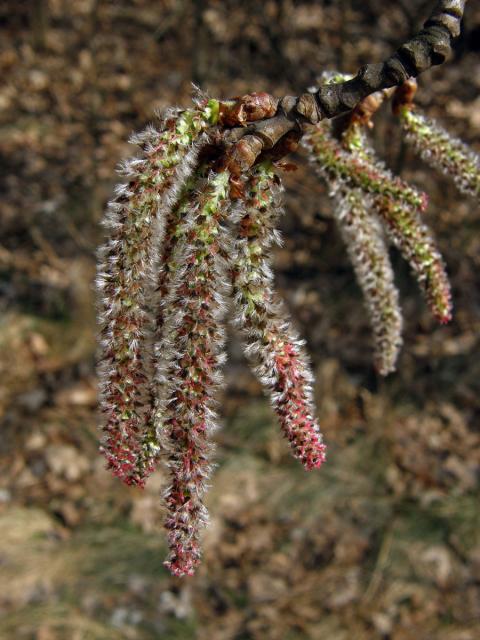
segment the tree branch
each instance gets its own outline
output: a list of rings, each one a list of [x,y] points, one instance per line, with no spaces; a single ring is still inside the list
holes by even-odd
[[[403,44],[392,56],[382,63],[369,64],[361,68],[354,78],[344,83],[321,86],[314,95],[316,111],[308,114],[307,120],[312,123],[326,117],[331,118],[351,109],[361,100],[373,92],[399,85],[410,77],[415,77],[432,66],[443,63],[451,51],[453,41],[460,33],[460,24],[464,11],[466,0],[441,0],[418,35]]]
[[[325,118],[332,118],[352,110],[363,100],[372,93],[400,85],[411,77],[416,77],[431,67],[443,63],[451,52],[454,39],[460,35],[460,25],[467,0],[440,0],[418,34],[399,47],[396,52],[384,62],[368,64],[362,67],[354,78],[341,83],[321,85],[315,93],[306,93],[297,98],[292,96],[286,96],[279,102],[277,112],[273,117],[252,122],[246,127],[229,131],[226,137],[227,143],[235,143],[229,152],[230,168],[234,171],[242,171],[248,169],[262,151],[272,149],[290,130],[302,133],[305,125],[314,124]],[[237,141],[242,137],[241,144]]]

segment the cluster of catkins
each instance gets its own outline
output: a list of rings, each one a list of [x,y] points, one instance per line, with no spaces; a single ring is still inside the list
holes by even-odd
[[[169,468],[170,482],[164,496],[169,547],[168,567],[175,576],[192,575],[200,557],[200,535],[208,516],[203,500],[212,465],[212,432],[216,429],[215,395],[222,379],[224,320],[230,314],[244,341],[246,355],[271,399],[272,406],[293,453],[307,469],[319,468],[325,459],[325,447],[315,413],[311,387],[313,377],[303,346],[274,290],[271,263],[273,246],[280,241],[276,226],[281,212],[281,183],[272,157],[263,157],[243,175],[233,175],[224,161],[222,135],[228,119],[221,119],[223,102],[199,98],[191,109],[166,111],[158,124],[131,138],[142,150],[141,156],[124,163],[120,171],[127,181],[118,187],[104,217],[108,238],[100,250],[97,282],[101,331],[99,372],[104,436],[101,448],[113,473],[129,485],[142,486],[161,460]],[[336,218],[364,294],[373,329],[377,368],[384,375],[393,369],[401,340],[401,316],[386,240],[391,240],[410,263],[434,313],[443,323],[451,318],[450,290],[441,257],[421,216],[427,202],[425,195],[393,175],[377,160],[360,123],[350,125],[338,137],[328,122],[312,128],[304,138],[313,160],[338,204]],[[405,107],[400,114],[408,137],[424,158],[454,176],[460,189],[479,194],[479,160],[426,118]]]
[[[335,200],[334,215],[363,294],[373,333],[375,366],[382,376],[394,371],[402,340],[402,315],[387,243],[395,245],[410,266],[432,313],[442,324],[451,321],[452,308],[450,286],[443,261],[430,230],[422,220],[422,214],[428,206],[428,196],[389,171],[369,143],[367,131],[372,125],[370,117],[391,92],[382,92],[372,96],[346,119],[336,124],[325,120],[303,138],[312,162],[320,175],[329,184],[331,197]],[[480,158],[460,141],[453,138],[434,121],[415,111],[412,102],[416,89],[416,81],[410,80],[398,89],[393,101],[394,112],[399,118],[407,139],[424,160],[451,178],[462,193],[480,197]],[[335,72],[323,75],[325,83],[345,81],[349,77]]]

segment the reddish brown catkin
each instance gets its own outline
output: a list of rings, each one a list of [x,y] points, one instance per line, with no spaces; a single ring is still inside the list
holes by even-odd
[[[282,430],[291,446],[293,454],[308,469],[318,468],[325,460],[325,447],[315,413],[311,387],[313,379],[303,348],[303,342],[299,340],[273,290],[273,275],[271,270],[269,254],[273,243],[279,239],[275,228],[280,211],[278,187],[271,165],[261,164],[253,169],[245,184],[246,196],[243,215],[239,223],[230,265],[235,309],[235,323],[240,328],[246,343],[245,354],[255,365],[254,371],[270,395],[273,408],[279,419]]]
[[[158,449],[150,435],[152,431],[152,403],[149,389],[152,372],[151,349],[151,334],[153,327],[151,274],[156,262],[155,247],[162,244],[166,213],[176,200],[179,189],[192,170],[195,158],[194,141],[209,124],[205,112],[198,110],[179,112],[172,111],[165,115],[160,131],[150,126],[143,133],[133,137],[132,141],[143,146],[144,157],[125,162],[121,172],[129,177],[130,183],[117,187],[115,200],[109,204],[104,223],[109,232],[109,238],[99,252],[97,287],[99,294],[99,318],[101,325],[101,357],[99,367],[101,410],[104,416],[104,436],[102,449],[113,472],[128,484],[143,485],[147,476],[153,469]]]

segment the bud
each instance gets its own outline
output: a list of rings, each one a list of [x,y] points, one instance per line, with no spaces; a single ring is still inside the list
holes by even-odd
[[[245,126],[247,123],[272,117],[276,114],[279,101],[265,91],[256,93],[248,94],[236,99],[219,103],[219,118],[222,125],[231,127],[240,126]]]

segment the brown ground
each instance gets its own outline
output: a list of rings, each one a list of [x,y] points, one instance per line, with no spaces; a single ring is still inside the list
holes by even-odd
[[[162,567],[165,549],[158,495],[163,477],[155,476],[145,491],[128,489],[108,475],[97,452],[96,399],[94,370],[95,326],[92,284],[99,219],[112,187],[116,162],[132,152],[124,140],[153,117],[153,111],[172,103],[187,105],[192,77],[214,95],[233,96],[252,90],[268,90],[277,95],[297,92],[313,83],[321,69],[334,67],[353,72],[362,62],[380,60],[419,24],[431,3],[406,0],[394,6],[379,1],[293,2],[143,0],[0,1],[0,158],[2,178],[0,268],[0,415],[2,422],[0,497],[0,640],[208,639],[263,640],[475,640],[480,637],[480,517],[478,512],[480,359],[480,218],[477,203],[458,196],[452,186],[419,163],[403,145],[389,115],[381,115],[373,135],[388,164],[429,192],[432,202],[426,217],[436,231],[451,274],[456,315],[449,327],[437,327],[427,312],[404,263],[395,256],[405,315],[405,345],[397,374],[380,381],[372,370],[370,338],[360,295],[331,218],[326,191],[298,157],[299,171],[286,175],[288,215],[284,222],[285,246],[276,255],[278,284],[309,347],[317,375],[316,395],[330,459],[320,472],[305,473],[289,456],[266,401],[242,359],[236,338],[232,337],[227,371],[228,391],[221,403],[224,427],[218,435],[218,466],[208,500],[213,522],[206,534],[204,564],[194,579],[171,579]],[[420,82],[419,103],[479,150],[480,116],[479,8],[472,1],[454,62],[428,73]]]

